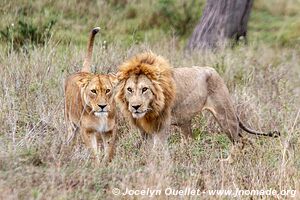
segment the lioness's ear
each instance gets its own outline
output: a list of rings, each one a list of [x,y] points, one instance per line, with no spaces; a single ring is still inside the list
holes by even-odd
[[[84,78],[79,79],[76,83],[79,87],[83,87],[82,88],[87,86],[90,81],[90,79],[86,77]]]
[[[119,72],[116,74],[116,78],[119,80],[124,79],[124,77],[123,73]]]
[[[110,73],[108,74],[109,78],[109,79],[113,86],[114,87],[118,84],[118,80],[115,74]]]

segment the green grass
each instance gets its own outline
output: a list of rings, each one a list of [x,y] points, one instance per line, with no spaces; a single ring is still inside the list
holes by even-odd
[[[254,40],[263,41],[272,44],[282,46],[292,46],[296,44],[299,44],[300,40],[299,34],[300,32],[300,20],[299,15],[289,16],[275,16],[267,11],[261,10],[256,10],[258,11],[253,11],[251,15],[251,19],[249,25],[249,34],[250,40]]]
[[[181,143],[179,129],[173,129],[169,142],[167,154],[161,151],[152,152],[151,143],[145,143],[141,149],[135,149],[135,143],[139,136],[136,129],[130,127],[126,120],[121,118],[119,126],[116,157],[109,165],[94,166],[89,153],[78,136],[75,146],[64,146],[66,135],[63,116],[63,99],[62,84],[65,77],[79,68],[82,62],[85,50],[72,46],[67,47],[50,45],[25,52],[14,52],[8,53],[2,48],[0,54],[2,68],[0,76],[1,86],[1,111],[0,119],[2,123],[0,139],[0,198],[24,199],[116,199],[111,190],[116,187],[123,191],[127,188],[135,189],[152,188],[164,189],[168,187],[179,188],[190,187],[204,190],[215,189],[232,189],[237,187],[241,189],[258,189],[273,188],[277,190],[292,189],[299,191],[300,170],[299,159],[300,132],[299,115],[299,50],[284,48],[279,49],[265,44],[229,49],[216,53],[206,53],[201,56],[197,53],[188,56],[174,48],[167,42],[150,45],[136,45],[129,50],[121,46],[110,46],[105,50],[96,44],[94,54],[94,61],[97,71],[105,71],[106,66],[115,66],[132,55],[145,49],[149,49],[168,58],[173,66],[211,65],[222,63],[221,74],[229,88],[241,119],[254,128],[261,130],[279,129],[283,136],[279,139],[249,137],[253,144],[246,146],[233,164],[220,162],[220,159],[228,156],[231,144],[210,113],[206,112],[194,120],[192,127],[196,139],[187,143]],[[215,199],[217,196],[204,196],[205,199]],[[129,195],[121,197],[128,200]],[[112,71],[118,70],[112,67]],[[223,199],[227,197],[217,197]]]
[[[82,45],[86,43],[87,39],[86,34],[92,27],[99,26],[102,28],[101,35],[101,41],[105,41],[109,44],[120,43],[126,47],[145,42],[150,43],[154,43],[163,38],[169,39],[175,36],[179,46],[184,46],[192,32],[196,24],[200,18],[205,1],[186,1],[170,0],[148,1],[137,1],[137,0],[125,2],[120,1],[85,1],[77,2],[74,0],[66,2],[54,1],[31,1],[20,0],[16,1],[4,1],[1,5],[3,13],[0,22],[0,30],[4,31],[13,24],[15,25],[20,21],[26,21],[28,24],[38,28],[52,20],[56,21],[53,27],[51,41],[66,44],[72,43],[78,45]],[[274,45],[287,46],[294,46],[300,43],[300,25],[299,2],[292,0],[285,4],[280,0],[276,3],[269,1],[256,1],[251,14],[248,33],[250,41],[260,42],[263,41]]]

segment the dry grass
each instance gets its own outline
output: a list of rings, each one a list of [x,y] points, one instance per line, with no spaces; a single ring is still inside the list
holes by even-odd
[[[63,81],[66,76],[80,68],[84,51],[73,46],[66,48],[52,45],[30,51],[27,55],[20,53],[7,53],[3,47],[0,51],[0,104],[1,108],[0,119],[1,123],[0,144],[0,199],[120,199],[111,193],[112,188],[120,188],[123,192],[125,188],[138,189],[163,189],[168,187],[179,188],[191,187],[203,190],[214,189],[295,189],[300,195],[300,122],[299,109],[300,89],[299,50],[271,48],[261,44],[231,49],[216,53],[196,53],[187,56],[175,48],[173,43],[164,42],[150,47],[146,45],[136,46],[126,49],[116,46],[111,46],[105,51],[96,46],[94,61],[99,66],[112,66],[99,68],[96,71],[116,71],[116,66],[126,58],[145,49],[151,48],[154,52],[164,55],[175,66],[209,65],[217,69],[224,78],[230,90],[241,118],[254,128],[261,130],[279,129],[283,135],[280,139],[260,138],[251,137],[254,146],[247,146],[233,164],[220,162],[220,158],[227,156],[231,144],[210,115],[205,113],[194,120],[193,129],[197,139],[187,144],[180,143],[178,129],[172,130],[167,154],[160,151],[154,152],[149,149],[149,144],[144,144],[140,150],[133,147],[138,135],[136,129],[132,128],[123,121],[119,124],[119,139],[117,143],[117,154],[113,162],[106,166],[94,167],[89,157],[90,153],[84,147],[79,138],[73,147],[63,145],[66,135],[63,117]],[[204,199],[229,198],[203,195]],[[126,196],[122,199],[138,199],[143,198]],[[160,195],[159,199],[174,198]],[[187,197],[195,200],[197,197]]]

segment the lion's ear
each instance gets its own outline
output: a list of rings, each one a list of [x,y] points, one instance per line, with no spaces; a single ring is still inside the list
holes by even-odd
[[[87,86],[90,81],[90,79],[86,77],[79,79],[76,83],[78,86],[82,88]]]
[[[108,74],[109,78],[110,81],[114,88],[118,83],[118,80],[116,75],[114,74],[110,73]]]

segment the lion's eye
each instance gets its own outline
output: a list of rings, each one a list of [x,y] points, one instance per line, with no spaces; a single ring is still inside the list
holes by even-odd
[[[98,92],[94,89],[92,89],[91,92],[95,94]]]
[[[110,89],[106,89],[106,94],[110,92],[111,90]]]
[[[132,93],[132,89],[129,87],[128,86],[127,91],[130,91],[128,92]]]
[[[147,87],[143,87],[142,89],[142,93],[146,92],[148,89]]]

